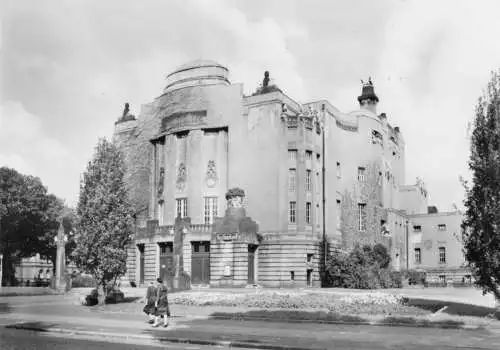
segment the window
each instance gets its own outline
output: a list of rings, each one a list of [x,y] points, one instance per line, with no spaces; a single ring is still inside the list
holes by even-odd
[[[306,170],[306,190],[307,192],[311,192],[312,190],[312,183],[311,174],[311,170]]]
[[[162,202],[161,201],[158,205],[158,223],[160,226],[164,224],[164,203]]]
[[[337,229],[340,229],[341,227],[341,200],[337,199],[339,200],[336,200],[336,223]]]
[[[421,226],[419,225],[414,225],[413,227],[413,231],[416,232],[421,232]]]
[[[306,157],[306,161],[311,162],[312,162],[312,151],[307,150],[305,151]]]
[[[365,180],[366,169],[363,167],[358,167],[358,175],[357,177],[359,182],[364,182]]]
[[[311,224],[311,202],[307,202],[306,205],[306,224]]]
[[[359,222],[359,231],[365,231],[366,229],[366,204],[364,204],[360,203],[359,205],[358,203]]]
[[[176,200],[176,210],[177,216],[183,218],[188,216],[187,198],[179,198],[177,199]]]
[[[288,158],[290,161],[294,161],[294,163],[297,159],[297,150],[288,150]]]
[[[292,223],[296,223],[296,203],[297,202],[293,201],[289,203],[289,222]]]
[[[204,200],[204,223],[210,225],[214,223],[214,218],[217,217],[218,213],[217,201],[217,197],[205,197]]]
[[[296,190],[296,169],[289,169],[289,174],[288,178],[289,182],[289,191],[291,192],[295,192]]]
[[[318,170],[320,168],[322,168],[321,157],[321,155],[320,154],[316,154],[316,158],[317,166]]]
[[[416,248],[414,249],[415,257],[415,262],[416,264],[420,264],[421,262],[421,250],[420,248]]]
[[[337,178],[341,178],[341,166],[340,162],[337,162],[336,165]]]
[[[295,277],[294,271],[290,271],[290,278],[293,282],[294,281]]]
[[[170,254],[173,253],[173,242],[160,242],[159,245],[160,251],[160,255]]]
[[[446,231],[446,224],[438,224],[438,230],[441,231]]]
[[[446,284],[446,275],[439,275],[439,282],[442,284]]]
[[[444,247],[440,247],[439,250],[439,262],[442,263],[446,263],[446,248]]]
[[[308,253],[307,256],[307,263],[311,263],[313,259],[314,254],[310,253]]]

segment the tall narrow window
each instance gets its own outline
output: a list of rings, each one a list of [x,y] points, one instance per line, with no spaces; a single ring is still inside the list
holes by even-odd
[[[297,159],[297,150],[288,150],[288,158],[290,161],[294,161],[294,163]]]
[[[289,185],[289,191],[291,192],[295,192],[296,190],[296,169],[289,169],[288,175]]]
[[[361,203],[359,204],[358,205],[359,223],[359,231],[366,231],[366,204],[362,203]]]
[[[446,248],[444,247],[439,247],[439,262],[442,263],[446,263]]]
[[[358,167],[358,174],[357,178],[359,182],[365,182],[366,178],[366,169],[363,167]]]
[[[205,197],[204,200],[204,223],[210,225],[214,223],[214,218],[217,217],[218,213],[217,201],[217,197]]]
[[[318,169],[322,168],[321,157],[322,156],[318,153],[317,155],[316,153],[316,157],[317,169]]]
[[[294,201],[290,202],[289,203],[289,223],[296,223],[296,202]]]
[[[311,170],[306,170],[306,190],[307,192],[311,192],[312,190],[312,183],[311,174],[312,174]]]
[[[160,202],[159,204],[158,202],[158,223],[160,226],[164,224],[164,202]]]
[[[311,202],[307,202],[306,205],[306,215],[305,220],[306,218],[306,224],[311,224],[311,206],[312,208]]]
[[[420,248],[416,248],[414,249],[415,257],[415,262],[416,264],[420,264],[421,262],[421,250]]]
[[[337,178],[341,178],[341,166],[340,162],[337,162],[336,165],[336,170]]]
[[[187,198],[179,198],[177,199],[176,200],[176,210],[177,216],[183,218],[188,216],[188,209],[187,202]]]
[[[339,199],[337,200],[336,201],[336,225],[337,229],[340,229],[341,227],[341,200]]]
[[[312,162],[312,151],[307,150],[305,151],[306,157],[306,161],[311,162]]]

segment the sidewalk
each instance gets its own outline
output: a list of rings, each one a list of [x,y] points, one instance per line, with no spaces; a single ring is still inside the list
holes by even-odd
[[[23,314],[11,314],[9,315],[0,315],[0,319],[12,321],[13,328],[83,335],[99,335],[105,338],[122,338],[169,342],[183,342],[204,345],[242,346],[251,348],[272,349],[326,349],[352,345],[356,348],[385,349],[394,348],[409,348],[417,349],[458,346],[491,349],[500,349],[500,335],[482,331],[465,331],[437,329],[385,327],[281,323],[279,322],[239,321],[175,318],[169,328],[153,328],[144,322],[145,318],[136,317],[104,318],[72,316]]]

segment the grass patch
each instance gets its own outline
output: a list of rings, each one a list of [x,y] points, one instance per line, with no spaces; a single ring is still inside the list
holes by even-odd
[[[275,321],[297,321],[326,322],[355,322],[353,323],[367,322],[367,320],[358,316],[349,315],[320,311],[311,312],[307,311],[291,310],[252,310],[254,311],[232,313],[222,312],[213,312],[210,316],[214,318],[242,320],[263,319]]]

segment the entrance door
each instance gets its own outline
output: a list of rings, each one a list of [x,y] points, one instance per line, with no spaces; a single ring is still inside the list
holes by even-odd
[[[173,287],[173,279],[175,275],[175,271],[173,249],[173,242],[159,242],[160,254],[160,276],[163,280],[166,285],[169,289]]]
[[[257,247],[256,245],[249,245],[248,248],[248,278],[247,283],[250,284],[255,284],[255,254]]]
[[[202,241],[200,242],[192,242],[192,279],[191,284],[209,284],[210,280],[210,241]]]
[[[145,267],[145,249],[144,244],[139,244],[137,246],[139,254],[139,284],[143,284],[144,283]]]

